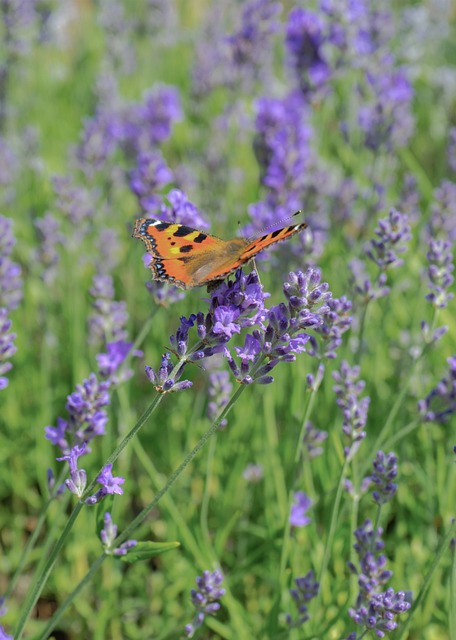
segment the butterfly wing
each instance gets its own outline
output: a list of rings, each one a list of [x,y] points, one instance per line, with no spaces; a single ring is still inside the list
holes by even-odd
[[[226,241],[181,224],[152,219],[141,218],[136,221],[133,236],[143,241],[151,258],[149,265],[155,280],[167,281],[181,288],[186,289],[211,283],[223,279],[251,260],[265,248],[288,238],[307,227],[306,223],[285,227],[251,241],[241,238]]]
[[[277,243],[289,238],[299,232],[305,229],[308,225],[305,223],[300,223],[300,224],[289,226],[279,229],[255,239],[247,244],[239,257],[241,264],[244,264],[252,259],[261,251],[269,246]]]
[[[237,262],[241,251],[248,243],[245,239],[239,238],[228,242],[181,224],[152,219],[141,219],[136,220],[133,237],[142,239],[151,258],[149,265],[154,279],[169,282],[181,288],[186,289],[206,284],[214,280],[222,279],[237,268]]]

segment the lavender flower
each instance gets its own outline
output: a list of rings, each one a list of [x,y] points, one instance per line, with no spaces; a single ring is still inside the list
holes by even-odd
[[[357,542],[355,543],[354,548],[359,559],[360,570],[358,571],[352,563],[348,563],[350,571],[358,576],[358,580],[359,592],[356,604],[357,608],[364,606],[369,602],[373,595],[379,594],[380,589],[392,578],[392,572],[386,569],[387,558],[384,554],[380,553],[384,548],[384,543],[381,538],[383,531],[380,527],[374,531],[371,520],[366,520],[354,533]]]
[[[80,385],[76,385],[76,391],[67,398],[66,408],[68,412],[68,419],[57,418],[57,427],[48,426],[45,430],[47,439],[59,447],[66,456],[73,446],[89,442],[96,436],[104,434],[108,417],[103,408],[109,404],[109,395],[108,390],[111,384],[109,381],[99,382],[93,373]]]
[[[220,570],[215,570],[214,572],[204,571],[202,576],[198,576],[196,580],[198,589],[191,591],[191,599],[196,611],[196,612],[191,624],[186,625],[185,630],[187,637],[191,638],[198,628],[202,626],[206,615],[214,614],[220,607],[219,599],[225,594],[225,589],[221,588],[224,577]]]
[[[233,386],[231,382],[227,371],[216,371],[211,372],[209,375],[209,379],[208,396],[210,400],[208,404],[207,411],[208,418],[213,422],[228,402],[233,389]],[[228,422],[226,418],[220,422],[220,428],[226,427]]]
[[[248,482],[253,484],[261,481],[264,475],[264,471],[262,465],[258,464],[249,464],[244,470],[242,475],[244,479]]]
[[[311,522],[311,519],[307,517],[306,513],[313,503],[311,499],[303,492],[298,491],[294,495],[294,501],[291,510],[290,514],[289,521],[292,526],[299,527],[303,527],[307,525]]]
[[[117,535],[118,526],[113,523],[112,518],[109,512],[106,512],[104,516],[104,527],[99,534],[106,553],[110,555],[123,556],[127,554],[129,550],[137,545],[137,540],[129,540],[123,543],[117,548],[113,547],[114,542]]]
[[[15,152],[4,136],[0,136],[0,184],[4,191],[3,197],[6,202],[10,202],[14,196],[14,191],[12,185],[16,177],[19,166],[19,160]],[[1,73],[1,66],[0,68],[0,75]]]
[[[390,289],[386,286],[388,270],[403,265],[403,260],[398,256],[407,251],[407,244],[411,238],[410,229],[407,216],[391,209],[388,217],[379,220],[375,233],[378,239],[372,239],[365,249],[366,256],[375,263],[379,270],[376,283],[372,283],[365,274],[364,265],[360,260],[353,260],[349,265],[354,279],[355,291],[367,301],[380,298],[389,294]]]
[[[283,99],[275,99],[261,98],[257,104],[255,152],[260,166],[262,184],[268,189],[270,200],[266,202],[267,208],[272,211],[282,204],[288,212],[300,209],[303,192],[310,178],[308,169],[312,160],[310,145],[312,130],[309,123],[308,108],[299,94],[291,93]],[[255,219],[255,224],[265,226],[274,220],[268,220],[263,216],[261,220]],[[281,214],[280,210],[276,211],[276,216]]]
[[[89,316],[88,324],[89,326],[89,340],[93,344],[105,343],[125,340],[127,336],[125,326],[128,320],[128,314],[125,301],[114,301],[114,290],[112,277],[108,275],[95,275],[93,279],[93,285],[90,290],[90,294],[94,299],[92,306],[95,312]]]
[[[178,381],[177,377],[182,375],[183,366],[176,372],[176,379],[171,376],[174,368],[172,364],[170,354],[166,353],[162,356],[161,365],[157,372],[150,366],[146,366],[145,370],[149,381],[153,384],[156,391],[160,393],[173,392],[189,389],[192,385],[192,382],[187,380]]]
[[[14,637],[11,635],[7,634],[5,630],[1,624],[0,626],[0,640],[14,640]]]
[[[295,73],[300,89],[304,94],[308,94],[311,90],[319,88],[328,82],[331,75],[331,69],[326,57],[324,44],[326,40],[325,25],[322,17],[312,11],[296,7],[290,12],[287,23],[286,44],[290,60],[289,64]]]
[[[8,218],[4,217],[0,215],[0,308],[2,307],[9,311],[16,309],[19,305],[22,298],[22,288],[21,267],[16,263],[11,260],[11,254],[16,241],[13,235],[12,226],[12,221]]]
[[[348,315],[352,307],[352,302],[345,297],[347,296],[343,296],[339,299],[330,298],[327,302],[327,311],[321,314],[322,324],[314,329],[320,340],[313,336],[310,337],[311,347],[306,350],[312,356],[321,358],[336,359],[336,351],[342,343],[342,336],[351,326],[352,322],[352,318]]]
[[[349,445],[344,448],[344,453],[347,459],[351,459],[355,454],[366,435],[364,428],[366,424],[368,409],[370,401],[370,397],[359,398],[365,386],[365,382],[359,379],[360,367],[356,366],[351,368],[346,361],[343,361],[339,371],[333,372],[333,376],[337,384],[333,388],[337,398],[336,403],[341,408],[343,415],[343,433],[348,439]]]
[[[173,176],[172,172],[166,164],[160,152],[156,151],[149,151],[147,152],[142,152],[138,155],[136,167],[130,173],[130,187],[137,198],[140,206],[146,215],[153,212],[161,206],[162,198],[156,192],[173,180]]]
[[[314,580],[315,577],[313,571],[309,571],[305,576],[295,579],[296,588],[290,590],[290,593],[294,601],[298,611],[298,618],[294,620],[290,614],[287,614],[287,624],[291,627],[298,627],[305,623],[310,617],[307,612],[308,610],[308,604],[310,600],[317,596],[320,586],[319,582]]]
[[[428,238],[441,239],[452,243],[456,241],[456,183],[445,179],[434,192],[434,201],[431,207],[431,216],[428,229]]]
[[[373,472],[370,479],[376,487],[372,494],[374,500],[379,506],[387,503],[393,498],[397,490],[397,485],[391,481],[397,477],[397,458],[394,453],[390,453],[386,454],[382,451],[378,451],[375,459],[373,463]]]
[[[94,173],[105,169],[107,163],[114,153],[122,138],[122,124],[120,116],[111,109],[99,109],[94,117],[85,120],[80,139],[75,151],[75,158],[77,165],[83,172],[88,179],[92,178]]]
[[[179,94],[176,88],[162,85],[147,92],[141,102],[130,106],[124,111],[122,119],[122,134],[121,139],[123,148],[128,155],[157,150],[157,145],[161,144],[168,139],[171,133],[173,123],[181,119],[182,115]]]
[[[85,490],[87,482],[87,476],[86,471],[82,469],[78,469],[78,458],[88,453],[87,443],[83,441],[82,445],[76,445],[70,449],[68,453],[61,457],[56,458],[57,461],[68,461],[70,472],[70,478],[65,481],[65,484],[69,491],[76,495],[79,499],[82,496]]]
[[[135,70],[136,64],[136,55],[131,43],[133,22],[130,17],[125,16],[124,8],[122,3],[115,0],[102,0],[99,15],[99,22],[106,34],[105,43],[105,50],[107,54],[107,58],[105,62],[113,71],[119,71],[124,74],[130,74]]]
[[[70,176],[54,176],[52,180],[56,198],[56,206],[71,223],[73,227],[76,231],[84,229],[86,231],[85,227],[88,220],[93,218],[95,210],[95,192],[91,192],[79,185],[76,185]],[[76,234],[78,238],[83,237],[78,234]]]
[[[5,375],[12,368],[12,364],[8,360],[16,353],[17,349],[13,342],[16,338],[16,333],[10,333],[11,323],[7,316],[7,310],[0,307],[0,390],[4,389],[8,386],[9,382]]]
[[[101,474],[97,478],[97,482],[103,487],[94,494],[86,499],[85,502],[89,505],[93,505],[103,500],[108,495],[116,494],[121,495],[123,494],[123,490],[120,485],[122,485],[126,480],[122,477],[116,477],[112,475],[112,464],[108,464],[103,467]]]
[[[349,609],[349,614],[356,624],[363,626],[365,630],[375,631],[376,637],[382,638],[398,627],[396,620],[396,616],[409,610],[411,605],[406,599],[406,594],[403,592],[395,592],[391,587],[383,593],[379,594],[374,594],[370,600],[368,606],[362,606],[357,609]]]
[[[42,276],[44,281],[48,286],[54,283],[60,258],[57,247],[64,244],[64,236],[60,231],[60,222],[50,213],[48,213],[40,219],[35,220],[34,224],[38,234],[39,246],[36,258],[37,263],[43,267]]]
[[[114,384],[118,384],[127,380],[133,375],[133,370],[124,368],[119,374],[119,369],[126,359],[130,352],[133,357],[142,357],[143,353],[139,350],[131,351],[132,343],[120,340],[106,344],[106,353],[97,354],[96,358],[99,366],[99,375],[104,379]]]
[[[424,422],[435,422],[439,424],[444,424],[448,422],[451,417],[456,411],[456,355],[447,359],[449,369],[447,373],[425,398],[418,403],[418,410]]]
[[[414,124],[411,108],[414,93],[405,69],[391,66],[391,55],[385,55],[381,61],[382,66],[374,73],[370,72],[366,73],[366,81],[365,90],[371,92],[371,102],[366,102],[358,111],[358,122],[365,135],[365,146],[375,152],[384,145],[388,151],[407,145],[413,132]]]
[[[379,219],[378,226],[375,230],[378,239],[371,239],[370,246],[366,250],[366,255],[383,271],[393,268],[397,268],[403,264],[403,260],[397,256],[406,252],[407,244],[411,238],[410,227],[408,223],[408,217],[404,215],[392,208],[387,218]]]
[[[425,297],[435,308],[443,308],[447,307],[448,303],[455,295],[448,290],[454,282],[454,278],[452,274],[454,269],[452,247],[451,243],[447,241],[431,238],[429,242],[429,249],[426,255],[429,265],[428,269],[429,285],[431,292]]]
[[[311,421],[306,422],[305,430],[303,440],[304,446],[307,452],[309,459],[315,458],[323,453],[323,449],[320,445],[326,440],[328,436],[328,432],[319,430],[315,428]]]
[[[271,69],[271,56],[267,53],[272,50],[272,37],[279,29],[278,15],[281,10],[281,4],[268,0],[250,0],[243,5],[240,29],[226,39],[228,46],[228,67],[233,75],[233,83],[239,86],[245,91],[250,90],[253,82],[259,78],[265,80]]]
[[[451,127],[449,133],[448,140],[447,155],[448,165],[452,171],[456,172],[456,127]]]

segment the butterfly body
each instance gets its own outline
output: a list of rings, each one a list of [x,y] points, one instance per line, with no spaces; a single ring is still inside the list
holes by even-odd
[[[214,236],[181,224],[154,219],[139,218],[136,222],[132,236],[142,239],[151,258],[149,267],[155,280],[167,281],[183,289],[188,289],[198,286],[216,284],[251,260],[266,247],[289,237],[307,227],[305,223],[298,224],[280,229],[251,241],[243,238],[236,238],[226,241]]]

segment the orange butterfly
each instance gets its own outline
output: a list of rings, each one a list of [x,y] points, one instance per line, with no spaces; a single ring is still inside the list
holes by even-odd
[[[154,280],[166,281],[183,289],[189,289],[197,286],[208,285],[213,288],[226,277],[250,261],[261,251],[267,247],[288,238],[307,227],[306,222],[276,230],[251,241],[243,238],[236,238],[226,241],[184,225],[155,219],[139,218],[136,222],[132,237],[142,239],[151,258],[149,265]]]

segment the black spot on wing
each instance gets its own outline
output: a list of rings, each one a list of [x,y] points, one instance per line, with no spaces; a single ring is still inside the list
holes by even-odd
[[[272,238],[276,238],[279,234],[280,235],[282,231],[283,230],[280,229],[276,230],[270,234],[271,239]]]
[[[184,237],[194,232],[195,230],[187,226],[183,225],[182,225],[178,227],[178,228],[173,234],[174,237]]]
[[[199,234],[194,240],[194,242],[199,244],[200,243],[204,242],[204,240],[208,237],[207,235],[203,233],[199,233]]]
[[[155,229],[160,230],[158,231],[163,231],[169,227],[171,223],[167,222],[161,222],[155,225],[154,224]]]
[[[187,245],[183,245],[185,246],[180,247],[180,253],[187,253],[191,251],[193,247],[193,245],[189,244]]]

